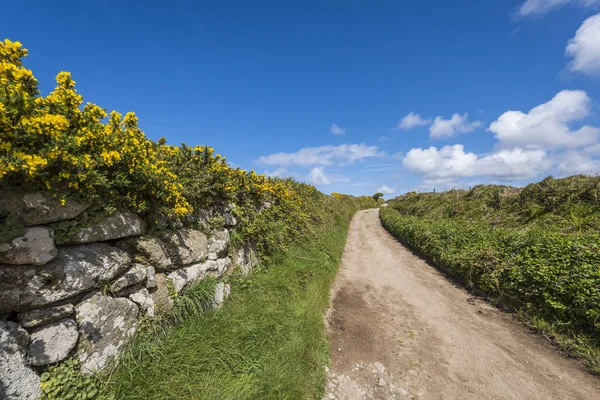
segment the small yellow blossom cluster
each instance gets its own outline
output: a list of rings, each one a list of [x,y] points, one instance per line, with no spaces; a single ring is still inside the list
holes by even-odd
[[[271,178],[238,168],[232,168],[223,156],[215,153],[214,149],[208,146],[199,146],[191,147],[183,144],[179,147],[166,145],[163,138],[158,143],[163,157],[168,160],[179,181],[183,186],[184,196],[195,209],[226,201],[242,204],[248,204],[250,208],[265,202],[273,203],[291,199],[295,192],[286,181]]]

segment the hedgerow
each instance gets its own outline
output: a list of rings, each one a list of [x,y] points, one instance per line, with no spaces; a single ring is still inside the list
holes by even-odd
[[[517,312],[536,327],[541,328],[571,349],[574,354],[584,357],[594,372],[600,372],[600,235],[596,229],[599,211],[596,196],[599,178],[577,176],[559,180],[550,178],[522,189],[497,186],[480,186],[468,191],[454,191],[436,194],[430,193],[404,195],[391,202],[389,209],[382,209],[380,214],[383,225],[400,240],[421,254],[437,266],[463,281],[469,287],[486,293]]]
[[[287,179],[271,178],[238,168],[231,168],[225,159],[208,146],[168,145],[164,139],[154,142],[148,139],[139,127],[137,118],[132,111],[123,115],[115,111],[108,113],[98,105],[83,102],[70,73],[62,71],[56,77],[57,86],[48,96],[41,96],[37,81],[32,72],[23,66],[23,59],[27,54],[21,43],[7,40],[0,42],[0,190],[11,190],[15,187],[47,191],[63,201],[72,198],[92,204],[96,211],[125,208],[138,213],[148,222],[150,229],[181,226],[198,227],[198,212],[209,207],[237,204],[233,211],[239,222],[236,238],[240,240],[253,240],[264,257],[300,238],[314,233],[315,227],[330,217],[326,208],[344,209],[330,203],[338,198],[324,195],[312,186]],[[0,232],[19,232],[11,227],[3,228],[10,216],[0,216]],[[377,203],[365,199],[355,200],[372,207]]]

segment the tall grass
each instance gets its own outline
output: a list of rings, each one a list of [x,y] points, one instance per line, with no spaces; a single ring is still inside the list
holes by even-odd
[[[328,363],[328,346],[324,328],[323,315],[328,305],[328,295],[343,251],[347,229],[347,219],[338,217],[333,224],[311,239],[291,246],[287,252],[276,254],[269,266],[258,270],[250,277],[236,275],[231,278],[232,295],[221,310],[205,312],[191,312],[177,322],[163,335],[145,335],[138,339],[112,375],[108,384],[109,392],[119,399],[321,399],[325,382],[324,366]]]

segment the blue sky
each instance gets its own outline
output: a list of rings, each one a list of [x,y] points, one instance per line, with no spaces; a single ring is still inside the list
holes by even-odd
[[[600,171],[600,0],[513,0],[482,1],[414,0],[191,1],[126,1],[98,0],[50,2],[25,0],[5,4],[0,36],[20,41],[31,51],[26,63],[40,81],[43,94],[51,91],[58,71],[70,70],[84,99],[110,110],[137,112],[143,129],[152,140],[165,136],[170,143],[209,144],[241,168],[307,180],[326,192],[370,194],[383,187],[390,196],[408,191],[466,187],[479,183],[498,182],[518,185],[550,175]]]

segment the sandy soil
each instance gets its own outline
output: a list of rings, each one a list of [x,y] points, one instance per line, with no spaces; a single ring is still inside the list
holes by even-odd
[[[330,333],[332,358],[325,398],[345,400],[376,399],[600,399],[600,379],[587,373],[577,361],[566,358],[516,321],[508,314],[498,310],[450,282],[432,267],[411,253],[385,231],[379,221],[377,209],[359,212],[352,221],[340,272],[334,286],[332,306],[327,317]]]

